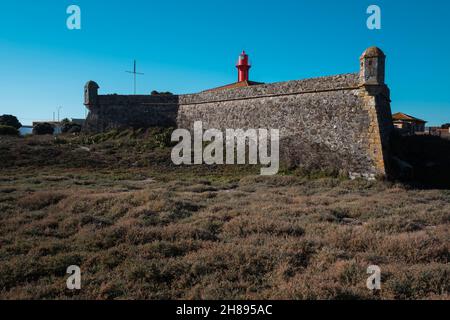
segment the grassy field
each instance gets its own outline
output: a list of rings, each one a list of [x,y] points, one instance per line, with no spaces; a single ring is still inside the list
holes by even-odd
[[[450,275],[449,255],[450,189],[421,189],[394,182],[351,181],[318,173],[307,176],[288,170],[275,177],[258,177],[259,167],[175,167],[169,163],[168,132],[155,130],[151,132],[115,132],[89,137],[54,137],[0,138],[0,299],[11,299],[449,299]],[[375,294],[366,288],[367,267],[373,264],[380,266],[382,273],[382,290]],[[73,292],[66,289],[66,267],[79,264],[82,272],[82,290]]]

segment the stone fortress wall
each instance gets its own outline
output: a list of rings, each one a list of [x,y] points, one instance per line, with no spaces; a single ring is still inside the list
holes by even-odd
[[[387,174],[387,162],[389,154],[389,138],[393,129],[390,105],[390,92],[384,82],[385,68],[385,55],[380,49],[373,47],[366,50],[360,58],[360,72],[321,78],[257,85],[239,88],[207,91],[202,93],[182,95],[132,96],[110,95],[98,95],[98,84],[89,81],[85,88],[85,103],[90,111],[84,130],[92,132],[106,131],[114,128],[164,126],[173,126],[192,130],[194,121],[202,121],[204,129],[214,128],[221,129],[232,128],[236,129],[261,128],[280,130],[280,152],[281,160],[289,164],[318,169],[331,168],[340,170],[347,173],[352,177],[365,177],[370,179]]]

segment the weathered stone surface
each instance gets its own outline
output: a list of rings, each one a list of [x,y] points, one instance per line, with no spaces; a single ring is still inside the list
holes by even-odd
[[[176,119],[179,105],[178,96],[172,95],[146,96],[103,95],[99,95],[96,99],[98,103],[87,106],[90,111],[83,129],[88,132],[99,132],[113,129],[134,128],[143,128],[155,126],[167,127],[172,126],[176,126]]]

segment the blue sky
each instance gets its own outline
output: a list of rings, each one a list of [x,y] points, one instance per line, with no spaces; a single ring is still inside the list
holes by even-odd
[[[224,1],[170,0],[160,1],[52,0],[30,1],[3,1],[0,7],[0,113],[16,114],[23,124],[30,124],[32,120],[51,120],[53,113],[62,105],[61,117],[84,117],[83,88],[86,81],[91,79],[100,83],[100,93],[130,94],[133,90],[132,76],[124,72],[131,69],[133,59],[138,59],[138,70],[146,74],[138,79],[138,93],[146,94],[154,90],[190,93],[236,81],[235,64],[239,53],[244,49],[249,53],[252,65],[250,76],[254,81],[272,82],[338,74],[358,71],[359,57],[365,48],[374,45],[381,47],[387,55],[387,82],[392,91],[392,112],[402,111],[427,120],[434,126],[450,121],[450,2],[446,0],[412,1],[402,0],[389,1],[375,0],[334,0]],[[372,4],[380,5],[382,12],[382,30],[371,31],[366,28],[366,8]],[[81,7],[82,14],[82,30],[68,30],[66,26],[66,8],[73,3]]]

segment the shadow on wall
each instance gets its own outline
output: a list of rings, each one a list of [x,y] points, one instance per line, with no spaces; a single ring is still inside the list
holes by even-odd
[[[151,96],[120,96],[111,95],[107,96],[98,96],[98,100],[96,104],[88,105],[90,111],[87,120],[83,129],[86,132],[104,132],[116,129],[127,129],[131,128],[136,129],[156,127],[175,127],[179,107],[178,96],[167,95]]]
[[[339,150],[333,150],[323,143],[316,143],[309,141],[301,136],[288,136],[280,139],[280,146],[287,146],[280,150],[280,159],[283,165],[292,170],[292,169],[299,170],[306,173],[313,172],[332,172],[336,174],[346,175],[350,172],[358,170],[352,158],[344,153],[340,153]]]
[[[412,187],[427,188],[450,189],[450,140],[443,139],[439,137],[431,136],[401,136],[395,133],[391,140],[392,155],[390,164],[392,169],[393,178],[399,180],[412,186]]]

